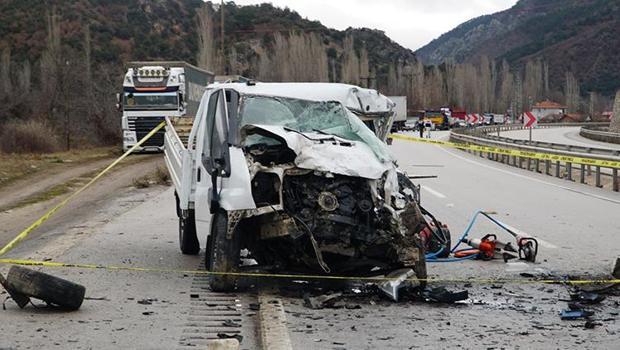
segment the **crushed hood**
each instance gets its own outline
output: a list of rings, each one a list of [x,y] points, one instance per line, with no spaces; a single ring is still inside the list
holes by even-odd
[[[380,161],[369,146],[362,142],[348,140],[335,136],[312,132],[299,133],[294,131],[289,131],[280,126],[264,125],[246,125],[241,130],[242,137],[258,132],[264,135],[265,131],[283,142],[296,154],[295,165],[300,168],[329,172],[336,174],[379,180],[386,171],[395,169],[395,165],[391,162],[384,162]]]

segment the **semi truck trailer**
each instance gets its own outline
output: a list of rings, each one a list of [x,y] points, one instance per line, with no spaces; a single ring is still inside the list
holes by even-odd
[[[122,112],[123,149],[126,151],[132,147],[144,136],[167,117],[193,120],[197,112],[200,100],[207,86],[213,82],[214,74],[185,62],[175,61],[153,61],[151,62],[131,62],[127,64],[127,69],[124,77],[122,92],[117,95],[118,102],[117,106]],[[139,152],[163,151],[164,143],[164,133],[163,129],[135,150]]]
[[[392,127],[392,131],[395,132],[403,130],[405,126],[407,119],[407,96],[388,96],[389,99],[395,104],[394,109],[394,115]]]

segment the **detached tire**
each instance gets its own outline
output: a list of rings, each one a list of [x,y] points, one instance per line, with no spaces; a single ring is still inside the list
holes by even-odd
[[[209,268],[209,271],[219,273],[237,272],[240,261],[240,243],[239,230],[235,229],[230,240],[226,236],[228,229],[228,216],[226,211],[222,210],[218,210],[212,217],[210,250],[206,253],[206,264]],[[222,274],[213,274],[210,279],[210,285],[213,292],[229,292],[234,290],[237,284],[238,276]]]
[[[195,214],[193,210],[190,210],[187,217],[179,216],[179,238],[180,248],[182,253],[188,255],[197,255],[200,251],[200,245],[197,236],[195,218]]]
[[[85,287],[75,283],[53,276],[38,271],[32,270],[19,266],[12,266],[6,278],[6,283],[14,292],[38,299],[66,310],[76,310],[80,308],[84,299],[85,291]]]

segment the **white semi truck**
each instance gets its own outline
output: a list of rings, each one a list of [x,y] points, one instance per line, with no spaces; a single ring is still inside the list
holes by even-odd
[[[122,112],[123,149],[127,150],[133,146],[150,131],[167,117],[174,118],[184,117],[191,121],[195,116],[202,96],[207,86],[213,82],[214,74],[185,62],[175,61],[154,61],[150,62],[131,62],[127,64],[127,71],[124,77],[122,93],[118,94],[118,107]],[[135,151],[140,152],[163,151],[164,141],[164,133],[162,129]]]
[[[404,130],[407,119],[407,96],[388,96],[389,99],[395,104],[394,109],[394,115],[392,127],[392,131],[397,132],[395,131],[399,131]]]
[[[419,202],[419,189],[399,170],[384,141],[391,125],[393,102],[376,91],[343,84],[313,83],[262,83],[247,82],[208,85],[188,138],[181,134],[172,118],[166,118],[165,159],[175,187],[180,249],[185,254],[198,254],[200,247],[198,237],[206,237],[206,267],[215,273],[211,278],[211,288],[216,291],[230,291],[237,285],[235,273],[240,271],[240,251],[248,252],[245,257],[270,271],[310,271],[321,273],[372,274],[378,266],[383,271],[406,267],[413,270],[418,278],[426,278],[425,256],[419,234],[426,225]]]

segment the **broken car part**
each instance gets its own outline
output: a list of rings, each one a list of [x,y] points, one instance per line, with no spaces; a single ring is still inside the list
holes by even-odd
[[[591,311],[581,310],[577,309],[579,310],[563,310],[560,312],[560,316],[562,320],[575,320],[585,318],[587,318],[595,314]]]
[[[377,284],[377,286],[381,292],[382,292],[391,299],[396,302],[399,300],[399,291],[401,288],[419,286],[420,282],[415,282],[410,279],[415,276],[415,272],[411,269],[400,269],[391,272],[384,277],[389,280],[384,282]]]
[[[424,290],[420,293],[420,296],[429,301],[443,303],[452,303],[465,300],[469,298],[468,290],[466,290],[455,292],[448,291],[445,287],[436,287],[434,288],[428,288]]]

